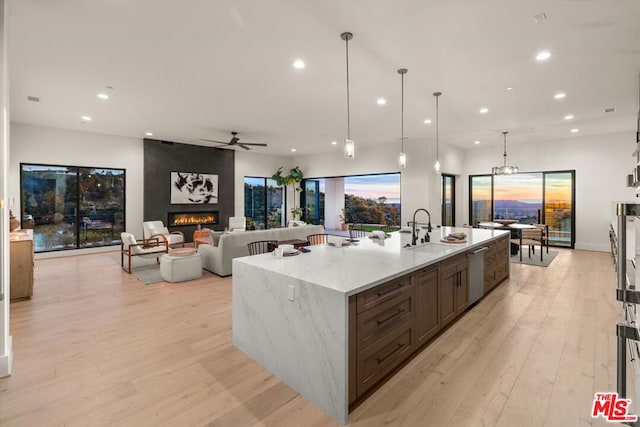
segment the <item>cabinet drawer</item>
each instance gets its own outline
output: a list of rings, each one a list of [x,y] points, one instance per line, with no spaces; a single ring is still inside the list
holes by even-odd
[[[467,252],[457,255],[446,260],[442,262],[443,276],[447,275],[446,274],[446,270],[451,270],[458,271],[466,267],[468,263],[467,260]]]
[[[376,306],[357,315],[357,330],[358,352],[365,348],[381,339],[408,321],[414,318],[414,301],[413,292],[403,292],[394,298]]]
[[[357,299],[357,312],[359,313],[390,300],[401,293],[410,291],[412,284],[411,279],[411,275],[406,275],[390,281],[358,294]]]
[[[414,346],[414,332],[409,323],[406,323],[403,328],[399,329],[396,333],[388,335],[384,340],[364,351],[358,354],[357,369],[357,394],[360,395],[372,386],[406,359],[412,353]]]

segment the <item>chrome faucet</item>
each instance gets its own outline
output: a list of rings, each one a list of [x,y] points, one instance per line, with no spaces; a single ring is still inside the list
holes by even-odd
[[[433,231],[432,230],[430,214],[427,210],[423,208],[420,208],[415,211],[413,215],[412,226],[412,241],[411,245],[414,246],[416,245],[418,237],[418,233],[416,229],[416,214],[420,211],[424,211],[429,216],[427,232],[425,236],[425,241],[429,243],[430,239],[429,233]]]

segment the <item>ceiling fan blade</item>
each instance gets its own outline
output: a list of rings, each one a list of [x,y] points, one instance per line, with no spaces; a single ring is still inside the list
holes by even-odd
[[[268,145],[264,143],[240,143],[238,144],[242,144],[250,146],[261,146],[265,147]]]
[[[240,146],[241,147],[246,150],[251,150],[251,148],[245,145],[250,145],[252,144],[237,143],[236,145]]]
[[[222,144],[228,145],[231,143],[227,142],[219,141],[207,139],[202,139],[202,138],[199,140],[203,141],[212,142]]]

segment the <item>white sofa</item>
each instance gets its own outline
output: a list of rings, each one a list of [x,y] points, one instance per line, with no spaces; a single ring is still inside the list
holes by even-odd
[[[296,239],[306,240],[308,235],[315,234],[324,233],[324,228],[320,225],[307,225],[302,226],[250,231],[226,233],[220,235],[217,246],[206,244],[199,244],[198,251],[202,257],[203,268],[220,276],[227,276],[232,274],[232,259],[238,257],[249,256],[247,244],[255,241],[270,240],[282,241]]]

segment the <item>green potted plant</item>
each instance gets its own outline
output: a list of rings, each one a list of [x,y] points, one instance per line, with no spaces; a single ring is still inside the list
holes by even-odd
[[[283,167],[280,167],[274,175],[271,176],[278,186],[282,186],[286,189],[291,184],[297,193],[302,191],[301,187],[296,187],[296,184],[300,183],[303,178],[303,174],[299,167],[295,165],[295,167],[291,169],[288,175],[282,175]],[[295,220],[299,220],[303,212],[301,207],[296,206],[295,196],[294,201],[293,208],[291,209],[292,219]]]

